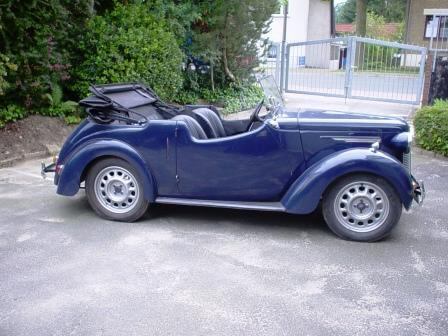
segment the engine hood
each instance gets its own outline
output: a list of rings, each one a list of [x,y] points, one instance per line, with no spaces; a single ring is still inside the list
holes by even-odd
[[[299,126],[302,131],[369,131],[376,130],[382,133],[396,133],[409,131],[409,126],[405,120],[398,117],[373,115],[326,110],[310,109],[300,109],[296,112]],[[290,116],[293,111],[285,111],[286,114]]]

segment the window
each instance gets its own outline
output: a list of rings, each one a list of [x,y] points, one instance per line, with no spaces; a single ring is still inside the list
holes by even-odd
[[[425,29],[425,33],[424,37],[427,38],[448,38],[448,16],[439,16],[427,15],[426,18]]]

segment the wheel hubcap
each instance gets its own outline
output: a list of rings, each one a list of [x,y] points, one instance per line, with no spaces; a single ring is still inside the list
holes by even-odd
[[[94,183],[95,185],[95,195],[100,204],[108,210],[115,213],[126,213],[133,209],[136,205],[139,193],[139,190],[137,182],[134,176],[124,168],[115,166],[111,167],[108,167],[102,170],[97,176]]]
[[[349,230],[359,232],[369,232],[375,230],[383,224],[387,218],[389,213],[389,201],[384,191],[378,185],[368,182],[359,181],[349,184],[340,191],[336,197],[334,205],[336,216],[340,223]]]

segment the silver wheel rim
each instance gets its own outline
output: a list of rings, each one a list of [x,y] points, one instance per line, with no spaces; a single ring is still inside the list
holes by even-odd
[[[338,220],[344,227],[352,231],[359,232],[370,232],[375,230],[381,226],[386,220],[389,214],[389,201],[385,193],[378,185],[368,182],[361,181],[348,184],[340,190],[335,199],[334,206],[335,213]]]
[[[136,178],[127,170],[121,167],[116,166],[112,166],[103,169],[96,177],[94,182],[95,188],[95,195],[100,204],[106,209],[114,213],[126,213],[132,210],[136,206],[139,195],[139,189]]]

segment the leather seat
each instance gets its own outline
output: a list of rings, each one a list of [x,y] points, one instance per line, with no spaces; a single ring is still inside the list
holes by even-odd
[[[199,108],[192,111],[196,117],[206,134],[208,138],[216,138],[225,137],[226,133],[221,120],[219,116],[215,112],[210,109],[206,108]]]
[[[198,122],[193,118],[187,115],[178,115],[173,118],[170,120],[182,121],[186,124],[191,136],[197,139],[207,139],[207,135],[206,134]]]

